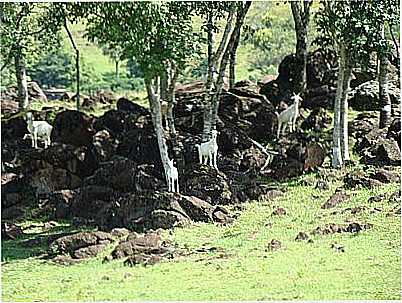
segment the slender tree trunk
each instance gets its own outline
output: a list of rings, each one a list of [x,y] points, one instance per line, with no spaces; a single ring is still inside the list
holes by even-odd
[[[119,79],[119,61],[115,61],[115,76],[116,80]]]
[[[178,76],[178,72],[177,68],[174,63],[171,63],[168,69],[168,80],[167,91],[166,96],[167,94],[168,110],[168,114],[167,112],[168,117],[169,129],[172,137],[173,145],[177,145],[175,125],[174,122],[173,109],[175,101],[175,87],[177,80]]]
[[[391,102],[388,91],[388,69],[389,61],[387,52],[383,51],[378,52],[379,62],[379,95],[381,107],[379,126],[380,128],[384,128],[389,126],[391,122]],[[383,23],[381,28],[382,34],[382,38],[385,39],[384,26]]]
[[[229,89],[234,88],[235,80],[236,59],[237,50],[240,40],[240,36],[239,34],[235,41],[233,48],[230,53],[229,70]]]
[[[79,50],[71,33],[67,25],[67,22],[65,22],[64,25],[65,30],[67,33],[71,43],[76,53],[76,103],[77,111],[79,111],[81,106],[80,99],[80,55]]]
[[[226,43],[229,36],[231,30],[234,12],[230,9],[228,16],[224,32],[217,50],[214,54],[213,51],[213,17],[211,16],[208,17],[208,75],[206,88],[207,90],[207,100],[206,105],[204,111],[204,121],[203,136],[202,134],[203,141],[209,141],[211,132],[213,125],[213,105],[218,89],[218,83],[219,79],[216,79],[215,74],[217,71],[217,63],[222,54],[225,49]]]
[[[149,79],[145,79],[145,83],[148,95],[148,97],[152,118],[153,124],[157,139],[160,155],[164,169],[165,177],[167,170],[169,158],[168,155],[168,150],[162,125],[162,118],[161,111],[160,96],[156,93],[160,88],[160,78],[153,81]]]
[[[352,72],[352,65],[351,59],[348,53],[349,52],[345,52],[345,62],[343,80],[342,90],[341,103],[341,113],[340,117],[341,121],[341,152],[343,161],[350,161],[349,149],[348,138],[349,138],[348,133],[348,95],[349,91]]]
[[[218,116],[219,102],[220,97],[224,83],[224,78],[225,72],[231,51],[233,49],[236,39],[240,36],[241,28],[243,25],[245,17],[251,5],[251,1],[247,1],[244,7],[240,8],[238,12],[235,26],[231,35],[229,41],[222,58],[220,65],[219,73],[216,88],[215,94],[213,96],[211,104],[211,126],[213,130],[216,126],[217,116]]]
[[[25,61],[21,52],[20,51],[16,51],[15,56],[15,67],[16,75],[18,90],[19,106],[19,110],[25,110],[28,108],[29,104],[29,97],[28,92],[27,79]]]
[[[207,18],[207,50],[208,62],[206,87],[206,93],[204,103],[204,107],[203,120],[204,122],[202,140],[204,141],[208,141],[211,128],[210,121],[211,121],[210,114],[211,114],[210,110],[211,98],[213,82],[213,75],[216,70],[214,59],[214,54],[213,50],[214,38],[213,30],[214,22],[213,15],[209,14]]]
[[[345,49],[342,44],[339,49],[339,65],[336,95],[334,109],[334,123],[333,132],[332,163],[333,168],[339,168],[343,166],[341,147],[341,134],[342,136],[341,129],[342,125],[341,124],[341,108],[342,104],[341,103],[343,91],[343,81],[345,62]]]
[[[301,1],[299,0],[290,2],[295,25],[296,41],[296,58],[297,64],[296,77],[294,80],[294,90],[298,93],[303,93],[307,86],[307,74],[306,70],[307,62],[307,37],[310,14],[310,7],[313,1],[309,0]],[[302,10],[302,2],[303,6],[304,10]]]

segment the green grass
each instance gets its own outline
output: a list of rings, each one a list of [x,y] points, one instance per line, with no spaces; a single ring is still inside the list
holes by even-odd
[[[2,243],[3,258],[2,277],[4,301],[39,301],[162,300],[305,300],[400,299],[401,274],[400,251],[400,216],[387,216],[388,211],[395,206],[385,201],[370,204],[367,200],[370,196],[381,193],[391,193],[398,189],[398,184],[390,184],[374,190],[363,189],[350,191],[351,199],[333,209],[323,210],[319,206],[327,200],[341,183],[333,180],[328,191],[315,190],[313,185],[316,180],[316,175],[307,175],[301,180],[288,183],[286,195],[270,203],[262,201],[249,203],[234,224],[225,227],[212,224],[198,224],[183,228],[176,228],[169,237],[180,247],[197,248],[204,246],[220,248],[215,253],[199,253],[147,267],[124,267],[121,260],[101,264],[102,256],[77,265],[67,267],[53,264],[47,261],[21,253],[18,242],[6,241]],[[344,223],[348,221],[373,224],[373,228],[355,235],[348,233],[312,237],[313,243],[293,241],[299,231],[309,232],[318,226],[328,223]],[[365,204],[369,211],[353,215],[349,212],[332,214],[334,211]],[[283,248],[273,252],[264,251],[271,238],[282,241]],[[285,208],[288,214],[281,217],[270,215],[277,206]],[[345,253],[337,252],[329,246],[335,242],[345,246]],[[369,213],[373,207],[381,208],[383,212]]]

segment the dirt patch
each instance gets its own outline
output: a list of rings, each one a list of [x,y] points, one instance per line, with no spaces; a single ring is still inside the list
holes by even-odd
[[[280,207],[279,207],[275,209],[272,214],[274,216],[283,216],[287,214],[287,212],[284,208]]]
[[[276,239],[272,239],[267,245],[266,251],[274,251],[278,250],[282,248],[282,243],[278,240]]]
[[[307,233],[303,232],[299,232],[296,237],[295,240],[296,241],[309,241],[310,239]]]
[[[352,233],[358,233],[365,230],[372,228],[372,224],[368,223],[364,224],[355,222],[352,222],[348,224],[342,224],[330,223],[323,226],[319,226],[310,233],[313,235],[326,235],[330,234],[347,232]]]
[[[322,209],[327,209],[335,207],[340,204],[348,200],[350,196],[345,193],[346,192],[341,191],[337,191],[333,196],[322,205],[321,206]]]

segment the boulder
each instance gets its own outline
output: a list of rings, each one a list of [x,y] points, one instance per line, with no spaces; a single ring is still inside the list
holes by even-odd
[[[118,111],[132,113],[130,114],[135,114],[139,116],[144,115],[148,115],[150,114],[149,110],[144,107],[137,104],[123,97],[118,99],[116,106]]]
[[[196,164],[198,165],[189,166],[182,175],[181,179],[183,184],[181,187],[183,191],[186,195],[195,196],[204,200],[213,205],[220,204],[232,204],[236,202],[234,197],[230,189],[228,177],[224,173],[220,172],[209,166]]]
[[[69,254],[74,258],[78,259],[81,258],[85,258],[95,256],[105,248],[109,244],[113,242],[113,237],[108,233],[98,231],[94,232],[82,232],[66,236],[61,237],[56,240],[50,244],[49,251],[49,255],[62,254]]]
[[[31,99],[38,100],[43,102],[47,102],[47,98],[40,86],[35,82],[28,82],[28,90],[29,96]]]
[[[302,122],[301,127],[302,129],[306,130],[321,131],[326,130],[330,128],[332,123],[332,119],[324,108],[317,108],[312,110],[312,111],[306,119]]]
[[[128,159],[121,158],[116,160],[102,163],[99,168],[95,171],[93,175],[85,179],[84,184],[87,185],[106,186],[112,188],[117,191],[123,192],[150,190],[160,188],[164,182],[162,182],[155,176],[156,172],[152,166],[148,165],[137,166],[136,163]]]
[[[94,149],[93,148],[97,162],[104,162],[110,160],[111,157],[116,153],[117,147],[119,142],[106,130],[103,130],[99,131],[93,136],[92,141]]]
[[[355,88],[351,92],[351,97],[349,103],[352,108],[356,110],[380,110],[381,108],[379,96],[379,84],[377,80],[372,80],[367,82],[363,83]],[[399,103],[400,89],[395,86],[392,82],[388,83],[389,96],[392,103],[397,104]]]
[[[57,142],[66,144],[70,144],[74,146],[89,146],[92,142],[92,137],[95,132],[92,127],[93,123],[93,119],[81,112],[73,110],[68,110],[60,113],[56,115],[51,136],[52,142]]]
[[[205,202],[196,198],[173,193],[152,191],[147,192],[122,194],[116,199],[114,203],[110,203],[102,209],[96,215],[95,220],[98,225],[109,229],[116,227],[126,227],[133,230],[139,231],[162,228],[165,229],[180,225],[185,224],[191,221],[212,221],[212,214],[213,208]]]

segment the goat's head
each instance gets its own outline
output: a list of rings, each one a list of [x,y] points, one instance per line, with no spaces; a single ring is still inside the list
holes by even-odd
[[[298,94],[293,93],[293,97],[292,95],[291,99],[294,100],[295,103],[301,103],[299,102],[303,100],[302,97],[300,97],[300,93]]]

